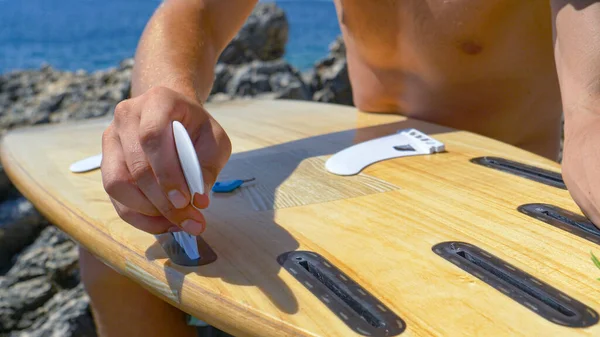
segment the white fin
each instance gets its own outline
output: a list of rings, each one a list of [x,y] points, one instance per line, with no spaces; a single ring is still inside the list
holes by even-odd
[[[191,140],[184,126],[179,121],[173,121],[173,132],[178,156],[190,193],[192,197],[191,202],[193,206],[193,195],[196,193],[204,194],[204,185],[202,173],[199,160]],[[200,257],[198,250],[196,237],[182,231],[173,233],[176,240],[184,249],[187,255],[192,259],[196,259]]]
[[[100,168],[102,159],[102,154],[98,154],[93,156],[83,159],[71,164],[69,168],[71,172],[76,173],[81,173],[91,171]]]
[[[356,175],[366,167],[372,164],[383,160],[407,156],[431,154],[445,151],[444,144],[433,138],[415,129],[406,129],[394,134],[374,139],[357,144],[338,152],[329,158],[326,162],[326,170],[337,175]]]

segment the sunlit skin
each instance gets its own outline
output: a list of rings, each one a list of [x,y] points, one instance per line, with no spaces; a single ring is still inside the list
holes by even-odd
[[[600,8],[592,1],[536,0],[334,0],[345,43],[355,106],[366,112],[399,114],[481,134],[517,146],[553,160],[558,159],[562,112],[565,117],[565,140],[562,166],[564,179],[574,200],[594,223],[600,224],[600,129],[597,101],[600,94]],[[210,186],[229,158],[231,147],[228,136],[202,105],[210,94],[217,57],[243,24],[255,5],[256,0],[166,0],[151,18],[139,42],[132,81],[132,98],[121,103],[115,111],[115,120],[104,133],[102,174],[104,186],[120,216],[129,224],[147,232],[160,233],[170,230],[184,230],[194,234],[200,234],[207,225],[201,213],[189,205],[190,196],[179,168],[169,164],[175,162],[173,139],[168,125],[172,119],[181,120],[190,132],[201,157],[204,176]],[[124,277],[119,275],[83,250],[81,254],[82,277],[90,296],[100,336],[163,336],[166,331],[176,331],[177,336],[194,336],[194,329],[186,326],[183,314]],[[210,203],[207,196],[195,195],[194,202],[202,209]]]
[[[486,135],[554,159],[558,158],[562,109],[559,85],[554,62],[551,14],[548,1],[508,1],[504,0],[470,1],[373,1],[349,0],[335,0],[338,10],[338,16],[346,43],[347,55],[355,105],[365,111],[396,113]]]

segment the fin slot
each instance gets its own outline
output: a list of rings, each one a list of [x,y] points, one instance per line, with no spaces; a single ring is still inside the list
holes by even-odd
[[[515,288],[544,303],[561,314],[570,317],[574,316],[576,314],[571,310],[563,306],[557,301],[543,292],[543,290],[530,286],[525,282],[511,275],[500,268],[498,268],[488,263],[484,260],[466,251],[459,251],[457,254],[471,263],[483,269],[498,278],[506,282]]]
[[[348,291],[347,287],[344,286],[342,282],[332,278],[328,273],[312,264],[310,261],[305,260],[298,263],[301,266],[316,278],[320,282],[333,292],[336,296],[349,306],[356,313],[363,318],[374,327],[379,328],[384,326],[383,322],[380,318],[376,317],[376,314],[372,312],[354,296]]]
[[[304,251],[297,251],[283,254],[278,258],[279,263],[293,276],[346,324],[356,332],[366,336],[396,336],[405,330],[405,322],[394,314],[392,310],[379,301],[371,294],[342,272],[334,265],[316,253]]]
[[[432,247],[434,252],[490,285],[532,311],[548,320],[561,325],[572,327],[586,327],[598,323],[598,315],[592,309],[536,278],[479,248],[463,242],[443,242]]]
[[[168,232],[166,233],[155,236],[157,240],[171,261],[172,262],[178,265],[191,267],[209,264],[217,260],[217,255],[207,243],[199,236],[196,237],[196,241],[198,246],[199,258],[193,259],[189,257],[182,246],[176,240],[172,233]]]
[[[477,164],[502,171],[551,186],[563,189],[567,189],[560,173],[555,172],[537,167],[510,160],[497,157],[489,157],[484,157],[472,158],[470,161]]]
[[[600,230],[590,221],[586,217],[552,205],[540,203],[532,203],[519,206],[518,209],[521,213],[525,214],[549,224],[600,245]]]

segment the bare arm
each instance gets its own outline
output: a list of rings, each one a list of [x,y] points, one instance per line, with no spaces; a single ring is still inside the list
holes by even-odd
[[[600,227],[600,166],[600,2],[589,0],[551,0],[553,14],[555,55],[565,118],[565,138],[563,160],[563,175],[571,195],[589,219]]]
[[[205,230],[206,222],[200,210],[209,206],[209,191],[231,154],[231,143],[225,131],[202,105],[209,95],[214,79],[214,67],[219,55],[233,38],[250,14],[257,0],[165,0],[149,21],[140,41],[136,55],[132,81],[132,98],[119,103],[115,109],[114,120],[103,133],[103,146],[102,175],[104,187],[120,217],[133,226],[152,233],[162,233],[168,230],[182,230],[197,236]],[[199,157],[205,184],[205,193],[191,195],[177,158],[171,125],[174,120],[182,123],[190,135]]]
[[[137,96],[156,86],[164,86],[204,102],[209,95],[213,82],[215,65],[219,55],[240,29],[258,1],[254,0],[165,0],[149,21],[140,40],[136,54],[132,83],[132,96]]]

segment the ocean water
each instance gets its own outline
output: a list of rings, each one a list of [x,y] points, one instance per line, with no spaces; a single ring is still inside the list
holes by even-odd
[[[38,68],[44,64],[48,64],[57,69],[74,71],[80,69],[91,71],[116,66],[122,59],[133,56],[139,38],[147,21],[155,9],[160,4],[160,0],[0,0],[0,74],[13,70]],[[285,11],[290,25],[289,37],[285,58],[293,65],[301,70],[311,67],[314,62],[327,54],[329,44],[340,34],[334,6],[331,1],[301,0],[274,0]]]

